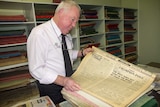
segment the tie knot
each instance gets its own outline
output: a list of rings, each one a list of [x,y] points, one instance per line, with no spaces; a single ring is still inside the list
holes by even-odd
[[[62,43],[66,42],[65,41],[65,35],[62,34]]]
[[[66,35],[62,34],[60,35],[64,36]]]

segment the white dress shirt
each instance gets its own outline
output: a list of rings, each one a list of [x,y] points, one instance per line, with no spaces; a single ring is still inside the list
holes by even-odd
[[[41,83],[44,84],[49,84],[54,82],[57,77],[57,75],[65,76],[65,69],[63,55],[61,45],[62,45],[61,40],[61,32],[60,30],[52,19],[45,23],[35,27],[36,28],[33,28],[28,38],[27,43],[27,52],[28,56],[29,68],[31,75]],[[77,58],[78,52],[77,50],[72,50],[73,47],[72,38],[70,34],[69,33],[66,37],[66,41],[70,56],[72,64],[73,64],[73,61]]]

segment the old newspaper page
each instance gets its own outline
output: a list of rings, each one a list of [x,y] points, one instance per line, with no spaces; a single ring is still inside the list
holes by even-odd
[[[76,94],[84,96],[83,93],[88,93],[85,95],[90,95],[96,98],[105,103],[115,107],[125,107],[127,106],[141,94],[148,88],[150,87],[155,78],[155,74],[153,74],[137,66],[126,61],[101,50],[93,46],[94,52],[88,54],[82,61],[80,65],[76,71],[71,77],[78,83],[79,83],[81,87],[81,91],[74,93],[70,93],[72,94]],[[99,106],[103,107],[100,105],[99,105]]]
[[[49,96],[42,96],[44,97],[40,97],[33,99],[27,101],[21,102],[11,107],[56,107],[54,103],[52,101]]]

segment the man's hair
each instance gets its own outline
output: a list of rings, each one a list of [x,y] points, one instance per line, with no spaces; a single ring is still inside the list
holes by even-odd
[[[61,8],[62,10],[62,8],[66,10],[67,9],[71,8],[72,6],[76,6],[79,10],[80,13],[81,11],[81,9],[79,5],[73,0],[62,0],[61,2],[57,7],[55,11],[55,13],[59,11]]]

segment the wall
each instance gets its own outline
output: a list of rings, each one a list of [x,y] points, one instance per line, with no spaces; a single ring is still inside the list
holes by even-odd
[[[159,62],[160,64],[160,0],[139,0],[139,62],[143,64],[145,64],[151,62]]]
[[[121,6],[127,8],[136,8],[137,10],[138,6],[138,0],[121,0]]]

